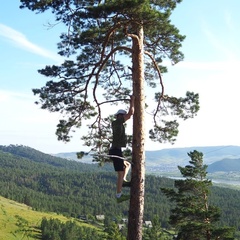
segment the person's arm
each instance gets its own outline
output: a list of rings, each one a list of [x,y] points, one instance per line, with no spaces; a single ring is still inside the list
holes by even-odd
[[[126,121],[131,118],[131,117],[134,113],[134,106],[135,96],[132,95],[130,99],[130,105],[128,113],[124,115],[124,121]]]

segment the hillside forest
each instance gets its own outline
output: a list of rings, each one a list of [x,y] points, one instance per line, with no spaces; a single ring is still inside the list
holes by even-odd
[[[128,217],[128,202],[124,202],[118,205],[115,199],[115,188],[116,176],[110,163],[104,165],[104,167],[100,167],[96,164],[86,164],[75,161],[72,161],[49,155],[28,147],[19,145],[12,145],[8,146],[0,146],[0,192],[3,197],[31,206],[36,211],[53,212],[78,219],[92,219],[97,215],[105,215],[105,221],[118,223],[123,219]],[[161,188],[173,188],[174,184],[174,180],[162,177],[147,175],[146,180],[145,206],[144,215],[144,221],[152,221],[155,219],[163,229],[171,229],[169,222],[170,211],[172,206],[166,196],[161,192]],[[221,212],[221,217],[219,222],[219,226],[230,226],[236,228],[236,235],[240,230],[240,224],[239,220],[240,212],[240,191],[231,189],[211,186],[210,203],[220,208]]]

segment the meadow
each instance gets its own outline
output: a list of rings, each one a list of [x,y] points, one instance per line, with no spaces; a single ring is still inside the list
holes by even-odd
[[[0,240],[25,240],[40,239],[41,235],[41,230],[40,232],[39,227],[43,218],[52,219],[57,219],[61,221],[61,222],[74,221],[80,226],[94,228],[98,228],[94,226],[72,218],[68,218],[56,213],[47,213],[35,211],[30,207],[24,204],[19,203],[5,198],[0,196]]]

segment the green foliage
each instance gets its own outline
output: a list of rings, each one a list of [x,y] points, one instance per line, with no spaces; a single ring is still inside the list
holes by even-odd
[[[192,159],[188,162],[191,164],[184,167],[178,167],[185,180],[175,180],[175,189],[167,188],[162,188],[162,190],[170,200],[176,204],[174,208],[171,210],[170,223],[178,230],[177,239],[181,240],[194,239],[210,240],[213,239],[220,239],[224,240],[229,239],[234,239],[233,234],[235,229],[228,227],[218,227],[217,223],[220,219],[220,210],[218,207],[209,204],[209,197],[210,187],[212,184],[210,180],[206,179],[207,171],[206,173],[207,166],[203,164],[203,154],[195,150],[187,154]]]
[[[42,239],[47,240],[70,240],[68,239],[75,240],[83,239],[86,240],[93,240],[91,239],[102,240],[103,238],[103,234],[101,234],[96,230],[91,228],[83,227],[78,226],[75,222],[69,221],[65,223],[64,223],[57,219],[49,219],[43,218],[40,227],[40,229],[42,233]]]
[[[171,240],[172,238],[173,237],[169,234],[164,233],[162,228],[160,220],[158,216],[154,216],[152,221],[152,225],[151,227],[147,227],[147,229],[145,229],[143,237],[143,240]]]
[[[186,97],[182,98],[171,97],[165,94],[160,71],[166,72],[167,68],[161,64],[166,57],[174,64],[183,60],[183,53],[179,50],[185,37],[179,31],[170,21],[171,13],[182,0],[153,0],[110,0],[104,1],[90,0],[78,1],[74,0],[58,1],[21,0],[21,8],[25,8],[42,13],[50,9],[55,16],[57,23],[62,22],[66,27],[66,31],[62,33],[58,44],[59,54],[67,58],[60,66],[47,66],[38,72],[51,79],[45,86],[39,89],[33,89],[33,93],[39,96],[41,108],[64,113],[64,118],[59,121],[56,132],[58,139],[67,142],[71,139],[71,131],[85,125],[82,121],[92,119],[87,136],[83,136],[86,145],[103,152],[107,149],[110,131],[106,128],[108,124],[102,115],[103,107],[120,102],[129,103],[129,96],[133,90],[133,66],[129,66],[134,54],[134,41],[140,38],[139,29],[143,30],[143,38],[145,62],[145,70],[144,77],[149,89],[159,86],[160,92],[155,96],[156,102],[153,112],[153,127],[150,131],[150,139],[161,142],[166,141],[174,142],[178,132],[178,122],[165,117],[172,114],[180,118],[186,119],[194,116],[199,109],[198,94],[187,92]],[[153,107],[152,103],[147,105]]]
[[[125,240],[126,238],[126,236],[123,236],[117,224],[113,222],[111,223],[107,226],[106,227],[104,231],[106,234],[107,232],[107,240]]]

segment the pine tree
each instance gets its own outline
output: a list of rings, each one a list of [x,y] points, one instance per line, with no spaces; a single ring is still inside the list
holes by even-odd
[[[108,234],[107,235],[106,239],[109,240],[123,240],[127,238],[123,237],[120,231],[118,224],[117,224],[113,222],[112,222],[105,228],[104,232]]]
[[[103,117],[103,108],[110,104],[129,103],[129,95],[133,94],[135,98],[135,112],[133,118],[132,159],[133,164],[132,173],[132,182],[129,217],[128,240],[141,240],[144,205],[145,175],[145,109],[148,105],[153,117],[152,128],[149,132],[149,137],[154,141],[162,142],[167,141],[174,143],[178,132],[178,125],[177,118],[171,118],[167,116],[177,116],[185,120],[194,117],[199,109],[198,94],[187,92],[185,97],[176,98],[165,94],[162,74],[168,70],[163,65],[163,59],[168,58],[174,65],[183,59],[183,53],[179,50],[185,37],[181,35],[176,27],[171,24],[170,17],[172,12],[182,0],[68,0],[57,1],[53,0],[21,0],[21,8],[25,8],[42,13],[50,9],[56,17],[56,21],[66,24],[66,32],[60,35],[61,41],[58,45],[60,55],[67,58],[64,63],[59,66],[47,66],[38,72],[54,80],[49,80],[43,88],[33,90],[34,94],[39,96],[41,107],[50,111],[64,113],[64,118],[59,121],[56,132],[59,140],[70,141],[71,137],[71,131],[84,125],[84,120],[93,119],[89,126],[89,133],[87,137],[83,137],[87,146],[91,146],[93,150],[100,153],[107,152],[110,144],[110,136],[109,119]],[[147,87],[156,89],[155,95],[147,96]]]
[[[206,173],[207,165],[203,165],[203,154],[195,150],[187,154],[192,159],[188,162],[191,164],[184,167],[178,167],[184,179],[179,180],[175,180],[175,189],[167,188],[162,188],[162,190],[171,201],[177,205],[172,209],[170,219],[170,224],[175,227],[178,232],[176,240],[181,240],[227,240],[233,239],[233,229],[229,227],[217,227],[217,223],[220,218],[220,209],[214,206],[209,204],[210,187],[213,183],[206,178],[207,172]]]
[[[160,221],[159,216],[154,216],[152,223],[152,226],[148,227],[147,228],[144,232],[143,239],[144,240],[168,240],[172,239],[172,236],[168,236],[171,234],[164,233],[162,228],[161,225]]]

